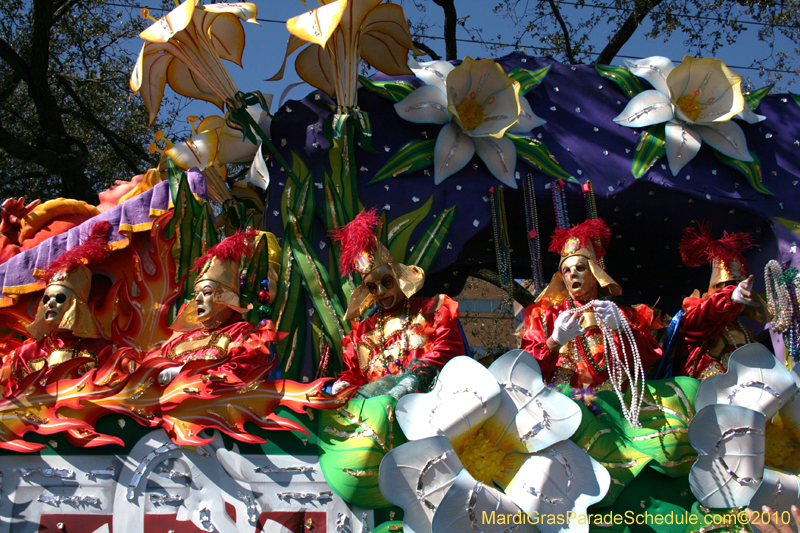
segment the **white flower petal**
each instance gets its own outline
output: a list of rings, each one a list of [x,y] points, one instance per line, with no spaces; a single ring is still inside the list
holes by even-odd
[[[779,411],[781,420],[787,430],[789,430],[796,439],[800,440],[800,364],[793,366],[791,374],[798,388],[791,396],[789,400]]]
[[[463,467],[457,455],[445,437],[433,437],[409,442],[394,449],[387,453],[380,465],[379,485],[381,492],[388,501],[404,509],[404,531],[411,533],[430,533],[434,513]]]
[[[447,108],[447,99],[444,92],[432,84],[417,88],[413,91],[401,101],[393,105],[399,116],[408,121],[415,123],[426,123],[445,124],[449,123],[451,119],[451,115]]]
[[[673,118],[673,108],[668,96],[656,90],[649,90],[636,95],[619,115],[613,119],[617,124],[628,127],[637,128],[651,125],[668,121]]]
[[[760,512],[763,506],[768,506],[772,511],[777,512],[779,517],[785,512],[790,513],[791,505],[800,505],[800,479],[798,476],[783,472],[766,467],[763,480],[756,493],[753,497],[748,506],[752,509]],[[788,517],[791,515],[787,514],[783,517]]]
[[[245,137],[241,131],[232,128],[226,123],[223,127],[219,135],[219,151],[218,160],[220,164],[245,163],[251,162],[258,147]]]
[[[688,433],[690,442],[700,456],[691,469],[689,479],[692,492],[701,504],[715,508],[747,506],[758,487],[764,467],[766,417],[761,413],[735,405],[710,405],[698,411],[690,423]]]
[[[696,109],[699,114],[692,118],[676,108],[676,113],[682,120],[705,124],[713,122],[727,122],[744,109],[744,99],[741,89],[741,76],[730,71],[721,60],[710,58],[693,58],[686,55],[682,62],[671,71],[667,79],[672,101],[677,105],[682,97],[687,101],[681,105]]]
[[[756,114],[750,107],[745,100],[744,110],[734,117],[744,121],[750,124],[754,124],[762,121],[766,119],[766,117],[762,115]]]
[[[703,381],[698,390],[695,400],[695,408],[698,412],[707,406],[715,404],[724,404],[741,406],[760,413],[769,418],[773,417],[791,398],[797,387],[792,376],[766,347],[758,343],[752,343],[735,350],[729,359],[727,372],[723,375],[713,376]]]
[[[667,84],[667,77],[674,67],[673,63],[670,59],[660,56],[654,56],[639,60],[625,60],[625,64],[634,75],[644,78],[652,85],[654,89],[666,95],[669,95],[669,88]]]
[[[450,176],[464,168],[471,159],[475,152],[475,147],[471,139],[454,121],[443,126],[437,138],[434,151],[434,181],[437,186]]]
[[[541,452],[532,456],[527,460],[506,490],[506,494],[525,512],[540,517],[554,515],[561,515],[566,523],[561,525],[541,523],[537,526],[543,533],[570,532],[579,533],[587,532],[589,528],[587,523],[580,524],[578,519],[566,520],[568,513],[575,512],[569,517],[578,517],[585,516],[589,506],[601,500],[607,493],[611,480],[608,471],[573,442],[568,440],[560,442]]]
[[[509,133],[526,133],[537,127],[544,125],[547,121],[535,115],[528,100],[523,96],[519,99],[521,108],[519,117],[516,123],[506,130]]]
[[[748,151],[746,138],[740,126],[734,122],[698,125],[697,130],[704,142],[716,149],[720,152],[729,157],[743,161],[753,161],[752,155]]]
[[[485,136],[489,135],[497,138],[502,137],[506,130],[510,127],[518,120],[521,108],[519,103],[518,86],[510,86],[491,95],[483,109],[484,117],[483,122],[472,130],[467,132],[472,136]],[[454,108],[450,105],[449,110],[454,113]]]
[[[262,146],[260,143],[250,167],[246,181],[265,191],[269,187],[270,178],[266,163],[262,154]]]
[[[520,525],[512,530],[516,533],[534,532],[536,528],[527,522],[526,518],[508,496],[475,480],[466,470],[462,470],[441,503],[434,516],[432,527],[433,533],[463,533],[473,531],[479,531],[485,533],[505,533],[515,524],[504,521],[515,515]],[[502,516],[503,520],[498,521],[497,516]]]
[[[500,387],[489,371],[474,359],[464,356],[459,356],[449,361],[442,370],[432,391],[428,393],[406,395],[396,404],[396,419],[409,440],[417,440],[438,435],[444,435],[452,440],[472,428],[479,426],[496,412],[500,405],[501,395]]]
[[[665,125],[666,153],[671,172],[674,176],[697,155],[702,145],[701,137],[695,130],[672,120]]]
[[[544,385],[540,368],[537,362],[528,352],[521,350],[511,350],[498,359],[488,369],[502,388],[502,402],[498,411],[491,419],[492,423],[499,423],[522,444],[526,452],[536,452],[570,437],[581,424],[581,411],[577,404],[565,395],[549,389]]]
[[[165,152],[181,169],[187,170],[195,167],[201,171],[208,167],[214,160],[217,155],[218,136],[216,131],[208,130],[197,134],[185,141],[178,143],[171,147],[166,149]]]
[[[473,137],[472,141],[478,156],[482,159],[493,176],[510,188],[517,188],[515,176],[516,154],[516,149],[514,143],[510,139],[503,137],[498,139],[491,137]]]
[[[446,80],[449,73],[457,67],[446,61],[440,60],[436,61],[418,63],[417,66],[410,66],[413,73],[427,85],[435,86],[441,90],[444,95],[446,92]]]

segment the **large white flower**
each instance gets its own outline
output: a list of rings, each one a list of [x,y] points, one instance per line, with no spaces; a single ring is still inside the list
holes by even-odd
[[[697,155],[703,141],[726,156],[743,161],[754,161],[747,148],[745,136],[739,125],[730,120],[745,110],[745,101],[741,89],[741,76],[730,71],[722,61],[710,58],[696,59],[688,56],[676,67],[668,58],[656,56],[637,61],[626,61],[627,66],[633,74],[647,80],[655,88],[636,95],[614,121],[622,126],[640,128],[665,122],[666,152],[671,172],[674,176]],[[744,117],[749,122],[757,117],[753,112]]]
[[[800,504],[800,412],[798,365],[790,373],[762,344],[750,344],[736,350],[730,358],[727,373],[706,379],[701,385],[695,399],[696,414],[689,425],[689,440],[700,456],[690,471],[690,484],[693,493],[700,503],[709,507],[724,508],[748,506],[759,511],[764,504],[779,512],[788,511],[792,504]]]
[[[545,387],[538,364],[526,351],[513,350],[494,362],[488,370],[469,357],[456,357],[444,367],[431,393],[407,395],[396,406],[397,420],[410,442],[391,450],[381,462],[379,484],[385,499],[405,509],[403,530],[412,533],[462,533],[466,531],[504,531],[513,524],[496,520],[492,526],[483,519],[488,516],[526,517],[515,531],[535,531],[534,523],[543,516],[563,516],[562,524],[540,523],[536,526],[544,532],[567,531],[588,531],[588,524],[566,519],[570,511],[584,515],[588,506],[602,499],[608,490],[610,477],[606,469],[568,439],[580,425],[581,411],[571,399]]]
[[[515,188],[516,147],[504,133],[525,133],[546,122],[534,114],[527,100],[519,96],[520,84],[509,77],[499,64],[490,59],[476,61],[467,56],[459,67],[440,61],[412,65],[412,71],[427,84],[414,90],[394,107],[403,119],[416,123],[431,123],[444,125],[437,138],[434,155],[434,181],[438,184],[465,167],[476,152],[496,178],[509,187]]]

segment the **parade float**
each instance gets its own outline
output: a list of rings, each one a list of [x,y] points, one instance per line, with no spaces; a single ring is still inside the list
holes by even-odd
[[[4,202],[0,279],[0,389],[0,532],[37,531],[261,531],[278,532],[651,531],[678,532],[753,529],[736,520],[747,506],[785,512],[800,499],[800,426],[797,270],[800,97],[762,89],[742,92],[741,78],[716,59],[650,57],[617,66],[567,65],[518,53],[496,58],[425,62],[414,46],[402,7],[377,0],[335,0],[289,19],[285,65],[270,80],[278,81],[289,63],[313,90],[303,99],[276,103],[270,94],[236,88],[222,60],[241,63],[245,23],[255,22],[255,4],[204,4],[187,0],[148,27],[130,82],[154,121],[166,89],[210,104],[205,119],[193,121],[191,138],[172,139],[155,132],[152,150],[163,154],[159,166],[104,195],[102,208],[67,199]],[[422,394],[380,394],[340,380],[356,316],[368,317],[365,282],[378,256],[424,278],[404,295],[447,302],[477,268],[492,268],[507,291],[516,279],[531,279],[540,305],[559,304],[547,287],[569,290],[546,251],[549,235],[601,217],[611,230],[568,249],[569,238],[552,249],[565,258],[584,249],[616,288],[656,334],[662,359],[650,368],[650,378],[624,365],[611,373],[607,390],[554,383],[529,353],[515,349],[493,361],[475,361],[466,345],[446,357]],[[702,381],[675,372],[683,298],[709,285],[705,269],[684,268],[688,265],[746,260],[772,315],[767,330],[752,323],[728,344],[723,369]],[[330,233],[354,222],[363,211],[376,213],[374,245],[353,263]],[[408,303],[400,334],[406,348],[423,349],[431,333],[425,321],[411,327]],[[684,229],[702,223],[694,241],[731,245],[728,255],[687,251]],[[250,165],[243,180],[227,184],[229,165]],[[224,311],[227,322],[203,321],[209,306]],[[635,319],[630,313],[612,329],[601,318],[603,336]],[[360,76],[362,60],[376,73]]]

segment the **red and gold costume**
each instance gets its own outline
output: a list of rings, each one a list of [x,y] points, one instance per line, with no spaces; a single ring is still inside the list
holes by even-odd
[[[271,325],[261,329],[237,316],[219,327],[209,330],[202,328],[183,333],[170,340],[158,351],[147,357],[165,357],[178,363],[183,364],[198,360],[223,360],[220,365],[213,369],[212,374],[228,377],[228,382],[241,381],[250,371],[269,362],[269,354],[268,347],[262,347],[259,343],[254,347],[248,343],[255,337],[263,336],[262,333],[268,333],[269,341],[275,340]]]
[[[15,350],[11,357],[10,372],[4,393],[5,397],[12,395],[18,390],[20,382],[31,373],[48,368],[41,378],[46,379],[52,369],[64,362],[79,357],[86,358],[86,362],[77,368],[77,377],[94,368],[104,365],[117,348],[111,341],[102,338],[87,302],[90,293],[92,273],[85,264],[100,263],[108,257],[107,241],[111,226],[109,222],[105,221],[96,224],[85,242],[71,249],[52,262],[42,276],[47,282],[46,294],[50,287],[62,287],[71,294],[58,324],[47,323],[47,307],[41,300],[34,320],[26,329],[35,341],[24,344]],[[138,358],[130,349],[117,353],[121,359],[124,355],[126,361]],[[114,371],[118,374],[126,371],[121,366]],[[109,380],[114,374],[105,377]]]
[[[25,377],[46,367],[51,370],[63,362],[78,357],[87,359],[85,363],[77,369],[75,377],[79,377],[92,369],[105,364],[116,349],[116,345],[109,340],[78,337],[69,332],[51,332],[42,338],[25,344],[17,349],[11,356],[11,375],[4,394],[10,396],[15,394],[19,385]]]
[[[550,251],[560,254],[559,270],[535,303],[525,309],[520,348],[532,354],[538,360],[545,381],[557,384],[569,384],[574,387],[610,388],[607,360],[602,333],[591,310],[584,313],[585,326],[589,329],[582,335],[578,335],[555,351],[548,348],[547,341],[553,334],[555,320],[562,311],[580,307],[589,301],[575,301],[566,286],[561,269],[565,262],[583,261],[597,284],[598,298],[621,295],[622,289],[601,266],[600,261],[611,238],[611,232],[602,219],[593,219],[569,228],[557,229],[551,240]],[[646,306],[629,307],[617,306],[628,322],[645,372],[656,361],[662,356],[662,351],[652,334],[653,314]],[[621,332],[614,331],[613,335],[618,354],[627,354],[627,368],[633,368],[633,348],[626,339],[623,345]]]
[[[210,376],[231,383],[241,383],[252,370],[269,362],[271,343],[279,338],[270,320],[261,328],[241,319],[243,314],[249,309],[241,306],[239,288],[241,262],[243,258],[251,256],[258,231],[236,233],[217,244],[195,262],[194,269],[199,272],[195,282],[195,286],[204,281],[212,281],[216,284],[213,294],[213,302],[234,311],[233,315],[220,325],[212,325],[214,320],[205,323],[198,320],[196,299],[191,299],[181,309],[170,328],[177,333],[160,348],[149,353],[144,360],[162,357],[172,360],[180,366],[198,360],[220,360],[220,364],[209,370]],[[270,267],[269,279],[277,281],[277,275],[273,270],[274,263],[280,255],[280,249],[273,234],[265,233],[268,244]],[[275,283],[270,283],[273,291]]]
[[[568,296],[560,304],[548,306],[540,302],[526,308],[525,313],[520,348],[532,354],[539,362],[545,382],[557,384],[567,383],[574,387],[582,388],[591,387],[596,390],[603,389],[609,378],[602,333],[599,327],[591,327],[584,335],[580,335],[561,348],[558,352],[552,352],[545,343],[552,333],[554,320],[564,310],[580,307],[582,303],[578,302],[572,303]],[[644,368],[648,368],[661,357],[662,351],[651,332],[651,321],[644,309],[624,306],[618,307],[629,322]],[[614,331],[614,339],[618,352],[622,354],[620,336]],[[625,353],[630,356],[632,350],[626,345]],[[628,365],[632,368],[632,362],[629,358]]]
[[[731,298],[737,286],[719,287],[723,283],[744,281],[748,276],[747,267],[742,252],[751,246],[749,233],[724,233],[722,240],[711,237],[709,225],[701,223],[698,229],[686,228],[680,246],[682,257],[687,266],[693,267],[711,263],[712,273],[708,292],[701,297],[699,291],[684,300],[682,308],[684,313],[678,335],[675,358],[675,375],[684,375],[700,379],[727,372],[727,360],[735,349],[753,341],[747,329],[739,321],[739,317],[748,318],[762,324],[769,322],[771,317],[762,300],[754,293],[754,297],[758,305],[752,306],[734,302]]]
[[[354,324],[351,332],[343,341],[343,359],[344,369],[338,378],[351,384],[361,386],[391,374],[396,375],[407,371],[413,358],[430,363],[439,370],[454,356],[464,354],[464,346],[458,323],[458,303],[445,295],[439,295],[433,298],[417,298],[410,300],[408,317],[379,317],[377,313],[361,322]]]

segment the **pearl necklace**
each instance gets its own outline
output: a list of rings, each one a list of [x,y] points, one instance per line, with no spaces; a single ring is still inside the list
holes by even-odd
[[[800,362],[800,313],[798,309],[799,291],[797,284],[797,275],[795,269],[784,270],[777,261],[771,260],[766,264],[764,273],[768,308],[773,315],[770,328],[775,332],[783,335],[784,344],[788,350],[794,363]]]
[[[609,302],[613,307],[613,313],[617,318],[621,332],[620,339],[621,355],[614,340],[614,331],[600,321],[599,326],[603,336],[604,349],[609,378],[620,403],[623,415],[633,428],[642,428],[639,418],[645,390],[645,375],[641,359],[630,325],[625,316],[613,302]],[[575,309],[564,310],[559,314],[570,313],[581,313],[593,307],[594,302],[592,301]],[[631,395],[631,401],[630,406],[626,406],[622,387],[626,379],[630,385]],[[626,338],[632,352],[633,369],[629,368],[625,344],[622,337]]]

